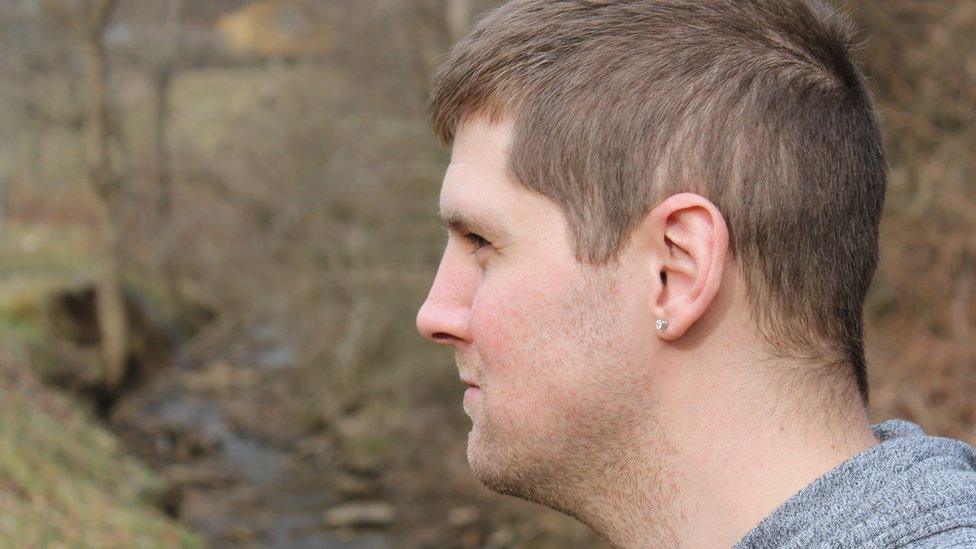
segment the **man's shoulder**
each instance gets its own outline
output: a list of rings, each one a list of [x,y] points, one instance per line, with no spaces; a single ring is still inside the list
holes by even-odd
[[[847,527],[846,534],[840,535],[841,546],[886,548],[891,547],[933,548],[952,547],[965,547],[976,548],[976,472],[969,470],[950,470],[930,470],[925,473],[900,477],[894,476],[889,483],[879,487],[876,493],[859,502],[851,501],[848,510],[853,520],[840,524],[842,532]]]
[[[851,501],[851,510],[858,509],[866,521],[851,530],[852,538],[861,537],[856,546],[887,547],[976,547],[976,449],[961,440],[927,435],[911,423],[911,432],[885,439],[885,448],[879,448],[864,468],[871,471],[875,480],[865,485],[870,495],[861,501]]]
[[[934,533],[918,538],[899,546],[902,549],[942,549],[971,548],[976,547],[976,525],[971,526],[962,526]]]
[[[819,478],[782,504],[736,544],[737,549],[757,547],[801,548],[810,547],[853,547],[879,549],[902,547],[976,547],[976,449],[961,440],[926,435],[916,424],[901,420],[891,420],[873,427],[879,444],[851,458]]]

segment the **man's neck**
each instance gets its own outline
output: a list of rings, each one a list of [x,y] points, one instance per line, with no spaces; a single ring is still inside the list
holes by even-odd
[[[730,547],[777,507],[816,479],[853,456],[877,444],[865,413],[860,421],[836,418],[832,424],[804,425],[789,417],[760,418],[755,422],[734,423],[735,414],[728,414],[724,421],[714,417],[710,426],[689,421],[687,435],[675,442],[678,452],[686,520],[680,526],[678,537],[684,547]]]
[[[736,383],[737,372],[702,386],[703,377],[691,375],[686,379],[676,379],[655,409],[661,412],[644,432],[651,439],[642,444],[643,455],[624,461],[634,468],[605,482],[598,501],[590,509],[590,517],[579,517],[616,547],[730,547],[786,500],[820,476],[855,455],[877,444],[866,413],[859,405],[855,390],[850,411],[812,419],[809,414],[800,415],[801,403],[787,409],[777,404],[781,399],[758,400],[761,393]],[[824,404],[810,402],[813,409]]]

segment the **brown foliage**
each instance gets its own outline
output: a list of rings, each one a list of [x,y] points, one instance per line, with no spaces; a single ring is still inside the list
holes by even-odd
[[[891,174],[881,237],[882,257],[868,305],[869,345],[873,353],[871,381],[875,389],[874,416],[879,419],[897,415],[916,420],[927,430],[976,442],[976,409],[972,397],[976,388],[976,294],[976,180],[976,110],[976,3],[946,0],[926,2],[899,1],[882,3],[860,0],[849,4],[870,39],[861,52],[880,106],[888,143]]]

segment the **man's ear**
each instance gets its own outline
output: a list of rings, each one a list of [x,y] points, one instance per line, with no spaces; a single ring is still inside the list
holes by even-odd
[[[655,278],[652,283],[653,312],[656,318],[666,321],[667,326],[657,331],[661,338],[669,341],[679,338],[703,315],[714,300],[720,286],[728,248],[728,229],[722,214],[714,204],[702,196],[691,193],[681,193],[672,196],[657,205],[645,218],[640,229],[647,241],[651,261],[649,265]]]

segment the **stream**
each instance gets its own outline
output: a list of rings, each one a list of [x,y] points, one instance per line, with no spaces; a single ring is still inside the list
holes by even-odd
[[[211,546],[239,545],[278,548],[392,548],[389,535],[381,530],[335,530],[326,521],[326,510],[343,503],[335,491],[312,466],[295,457],[295,452],[286,446],[240,432],[232,426],[219,396],[197,392],[185,383],[184,373],[174,369],[157,374],[157,378],[120,400],[111,422],[115,430],[135,453],[162,472],[172,483],[176,492],[169,494],[174,513]]]

